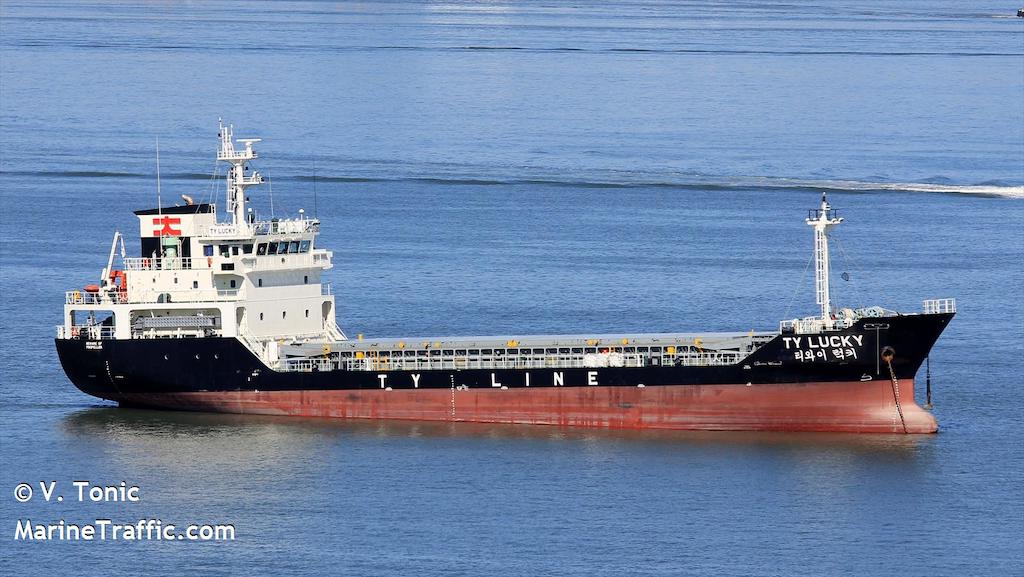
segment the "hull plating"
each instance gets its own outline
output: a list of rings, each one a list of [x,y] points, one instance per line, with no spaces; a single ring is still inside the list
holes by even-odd
[[[778,385],[682,385],[639,388],[621,386],[518,389],[413,390],[257,391],[126,394],[121,403],[147,407],[251,414],[349,418],[508,423],[642,429],[767,430],[868,432],[875,433],[933,433],[938,429],[935,419],[915,403],[912,381],[900,383],[902,422],[889,381],[839,382]]]
[[[622,428],[930,433],[937,430],[935,419],[915,403],[913,385],[916,372],[953,314],[886,317],[883,330],[862,323],[829,337],[858,343],[854,358],[818,362],[801,349],[809,340],[780,335],[737,364],[717,366],[652,366],[632,368],[564,369],[475,369],[471,370],[278,372],[267,367],[238,341],[230,338],[110,340],[57,339],[56,346],[66,373],[79,389],[91,395],[130,405],[172,409],[324,417],[513,423]],[[896,350],[891,367],[898,381],[900,418],[888,365],[879,358],[880,350]]]

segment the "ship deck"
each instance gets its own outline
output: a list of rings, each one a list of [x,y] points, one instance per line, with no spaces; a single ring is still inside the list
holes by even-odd
[[[363,370],[367,371],[561,368],[600,367],[604,366],[635,367],[658,365],[722,365],[735,363],[777,335],[772,332],[725,333],[700,333],[494,336],[484,336],[356,339],[341,341],[307,341],[285,344],[280,347],[281,368],[285,370]]]

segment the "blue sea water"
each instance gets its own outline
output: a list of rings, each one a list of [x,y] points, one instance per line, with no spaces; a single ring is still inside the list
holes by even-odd
[[[0,6],[0,276],[4,335],[0,357],[0,574],[543,575],[1024,575],[1024,404],[1020,392],[1024,344],[1024,20],[1013,17],[1019,6],[988,2],[637,2],[203,2],[199,3],[3,2]],[[644,433],[539,427],[359,422],[121,410],[82,395],[65,379],[52,348],[53,326],[61,321],[62,291],[96,281],[115,229],[135,235],[133,210],[156,205],[155,150],[159,138],[162,203],[185,194],[222,203],[223,187],[212,181],[217,118],[236,124],[236,135],[264,137],[255,167],[271,179],[251,196],[261,215],[317,214],[325,223],[320,242],[336,251],[332,280],[343,328],[373,336],[638,332],[771,329],[783,318],[813,313],[810,233],[801,219],[825,191],[847,221],[836,231],[836,268],[852,276],[835,287],[840,303],[917,310],[924,298],[957,297],[960,311],[930,358],[940,433],[929,437],[722,433]],[[166,523],[233,523],[234,542],[26,542],[14,540],[16,522],[162,519]],[[139,503],[77,503],[70,483],[139,484]],[[16,484],[57,481],[65,502],[15,501]]]

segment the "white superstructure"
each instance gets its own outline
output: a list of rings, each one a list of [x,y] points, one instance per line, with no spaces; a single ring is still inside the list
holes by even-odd
[[[86,330],[91,338],[137,339],[199,337],[237,337],[266,361],[274,362],[281,342],[336,342],[346,339],[335,323],[335,303],[328,284],[322,282],[322,273],[332,267],[332,251],[316,248],[320,220],[307,218],[301,209],[297,217],[259,220],[246,203],[246,188],[263,183],[263,177],[247,165],[258,156],[252,148],[260,139],[238,139],[245,148],[236,150],[231,126],[220,125],[218,159],[231,165],[227,175],[227,208],[225,221],[219,223],[216,204],[188,204],[138,211],[141,246],[140,257],[127,257],[120,233],[115,233],[107,265],[98,284],[66,292],[63,325],[58,328],[59,336],[73,337]],[[116,268],[114,260],[120,243],[121,268]]]

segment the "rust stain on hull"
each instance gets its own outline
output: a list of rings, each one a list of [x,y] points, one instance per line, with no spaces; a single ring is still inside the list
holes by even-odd
[[[636,429],[803,431],[878,433],[904,433],[890,384],[884,381],[755,385],[673,385],[641,388],[636,386],[568,387],[525,389],[341,390],[197,392],[127,394],[117,400],[124,404],[157,408],[251,414],[368,419],[386,419],[551,425]],[[908,433],[933,433],[938,430],[934,417],[915,403],[912,380],[900,383],[900,405]]]

